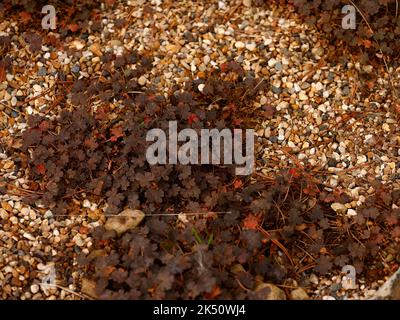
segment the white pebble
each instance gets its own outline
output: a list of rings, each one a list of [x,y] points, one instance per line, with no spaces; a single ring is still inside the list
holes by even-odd
[[[239,49],[242,48],[246,47],[244,46],[246,45],[242,42],[240,41],[236,41],[238,42],[235,42],[235,47]]]
[[[139,85],[143,85],[142,86],[146,84],[147,80],[145,76],[141,76],[138,80]]]
[[[85,199],[83,202],[83,207],[86,208],[90,208],[91,204],[89,200]]]
[[[246,44],[246,49],[250,51],[254,51],[256,48],[256,44],[253,42],[249,43]]]
[[[35,92],[41,92],[42,90],[41,86],[37,84],[33,85],[33,88]]]
[[[357,214],[357,212],[353,209],[348,209],[347,214],[347,216],[356,216]]]
[[[39,286],[36,284],[32,284],[34,285],[31,285],[30,289],[33,294],[35,294],[39,292]]]

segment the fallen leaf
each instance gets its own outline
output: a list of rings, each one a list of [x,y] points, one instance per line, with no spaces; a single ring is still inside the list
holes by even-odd
[[[237,179],[236,181],[235,179],[234,185],[233,183],[234,189],[238,189],[242,187],[243,184],[241,180]]]
[[[122,128],[123,127],[116,127],[111,129],[112,136],[110,140],[114,142],[118,140],[118,138],[123,137],[124,135]]]
[[[78,31],[79,27],[79,25],[75,23],[71,24],[69,24],[68,27],[71,32],[75,32]]]
[[[21,11],[19,15],[20,15],[22,22],[26,24],[27,23],[32,19],[32,17],[30,13],[25,11]]]
[[[2,82],[6,80],[6,71],[4,67],[2,66],[0,66],[0,82]]]
[[[36,172],[42,175],[44,175],[46,171],[46,169],[44,165],[45,164],[38,164],[37,166],[36,164],[35,170],[36,168]]]
[[[245,218],[244,221],[244,228],[249,229],[257,229],[259,222],[257,217],[251,214]]]
[[[191,113],[188,117],[188,123],[191,124],[194,122],[198,121],[198,118],[195,114]]]

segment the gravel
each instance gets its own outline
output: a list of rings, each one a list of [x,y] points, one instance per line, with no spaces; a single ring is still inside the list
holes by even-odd
[[[359,93],[359,71],[372,72],[372,66],[355,63],[330,63],[335,51],[318,31],[301,23],[296,15],[271,5],[269,9],[251,7],[251,0],[244,0],[238,8],[233,1],[180,1],[173,2],[149,1],[154,11],[152,15],[145,14],[144,5],[137,1],[118,2],[116,9],[103,12],[103,28],[100,35],[90,35],[85,39],[70,35],[63,44],[64,49],[43,46],[37,54],[31,54],[18,32],[17,21],[5,21],[1,23],[1,33],[15,37],[9,54],[14,58],[14,70],[0,85],[1,138],[11,149],[19,147],[21,133],[27,126],[25,117],[29,114],[43,114],[57,98],[51,90],[60,72],[64,72],[67,80],[100,76],[103,55],[110,52],[119,55],[124,49],[153,54],[155,60],[151,72],[136,79],[140,85],[167,93],[192,78],[204,78],[207,71],[233,59],[240,62],[247,74],[269,79],[271,90],[263,94],[252,107],[272,106],[275,111],[273,115],[259,120],[256,130],[259,138],[258,159],[263,159],[265,165],[256,169],[266,177],[294,164],[283,147],[296,157],[303,166],[319,172],[328,192],[338,188],[347,192],[353,197],[349,203],[331,205],[335,211],[351,217],[357,215],[357,208],[375,191],[371,185],[377,178],[391,190],[398,188],[400,132],[396,116],[391,110],[391,99],[387,74],[382,70],[368,98]],[[95,226],[106,221],[101,209],[88,201],[77,205],[76,216],[54,218],[50,210],[38,207],[28,207],[21,202],[21,196],[31,191],[25,173],[16,166],[16,154],[1,153],[0,186],[8,190],[0,196],[0,299],[80,299],[85,297],[79,294],[83,274],[76,266],[76,252],[90,252],[92,243],[88,233]],[[310,277],[311,289],[295,292],[293,296],[323,299],[358,299],[371,297],[382,283],[359,279],[357,290],[347,290],[342,287],[340,274],[326,278]],[[44,277],[43,270],[53,263],[56,270],[58,287],[51,290],[44,290],[40,284]],[[114,28],[117,19],[126,19],[130,24],[123,28]],[[57,115],[61,109],[58,105],[49,112],[49,116]],[[400,70],[396,70],[399,76],[394,80],[400,82]],[[201,92],[205,85],[199,84],[198,88]]]

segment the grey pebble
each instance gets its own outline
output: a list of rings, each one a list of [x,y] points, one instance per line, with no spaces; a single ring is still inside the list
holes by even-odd
[[[272,89],[273,93],[278,94],[280,94],[282,91],[282,89],[278,87],[272,86]]]
[[[277,71],[281,71],[282,70],[282,66],[281,62],[278,62],[275,64],[275,68]]]
[[[75,73],[79,73],[80,69],[79,65],[74,65],[71,69],[72,72]]]
[[[47,73],[47,71],[45,67],[40,67],[38,71],[38,76],[45,76]]]

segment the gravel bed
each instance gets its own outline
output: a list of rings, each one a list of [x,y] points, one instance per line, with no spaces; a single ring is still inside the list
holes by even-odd
[[[57,96],[52,89],[60,79],[61,71],[65,74],[65,81],[86,78],[101,77],[102,57],[108,53],[120,54],[128,50],[155,57],[151,71],[136,80],[143,90],[149,89],[169,93],[193,78],[205,78],[210,70],[232,59],[242,65],[247,75],[269,83],[271,89],[267,94],[259,96],[252,108],[264,108],[267,112],[257,125],[257,156],[265,163],[256,170],[263,175],[272,176],[282,169],[300,164],[323,182],[327,191],[342,190],[352,197],[345,205],[345,214],[352,216],[357,215],[357,208],[374,192],[373,183],[378,178],[390,191],[399,188],[400,129],[397,123],[397,114],[393,112],[389,78],[385,69],[351,60],[351,57],[336,59],[337,53],[320,32],[301,23],[296,15],[277,7],[249,7],[247,1],[136,1],[119,1],[115,10],[103,8],[101,20],[103,26],[100,32],[66,37],[60,47],[44,46],[34,55],[19,32],[19,21],[4,21],[0,23],[0,36],[11,36],[12,44],[8,54],[13,57],[13,74],[7,73],[6,78],[0,85],[0,139],[9,149],[18,148],[29,115],[46,114],[52,118],[71,105],[57,105]],[[77,203],[77,210],[68,217],[53,217],[51,209],[27,207],[20,198],[29,191],[32,185],[21,168],[22,159],[16,154],[0,150],[0,299],[84,299],[88,297],[81,291],[83,272],[77,267],[76,256],[79,251],[90,253],[92,243],[89,235],[90,229],[106,221],[101,208],[89,202]],[[307,291],[293,293],[307,296],[313,299],[364,299],[372,296],[385,279],[371,282],[367,279],[358,279],[356,290],[343,288],[342,276],[338,274],[322,277],[311,275],[301,285]],[[47,289],[41,283],[51,268],[55,267],[57,289]],[[361,80],[373,75],[377,77],[370,89],[361,87]],[[394,80],[400,83],[400,70],[391,70],[398,76]],[[114,101],[115,108],[121,105],[121,101]],[[291,283],[293,289],[301,284]],[[48,34],[60,37],[55,31]],[[361,89],[369,93],[361,95]]]

